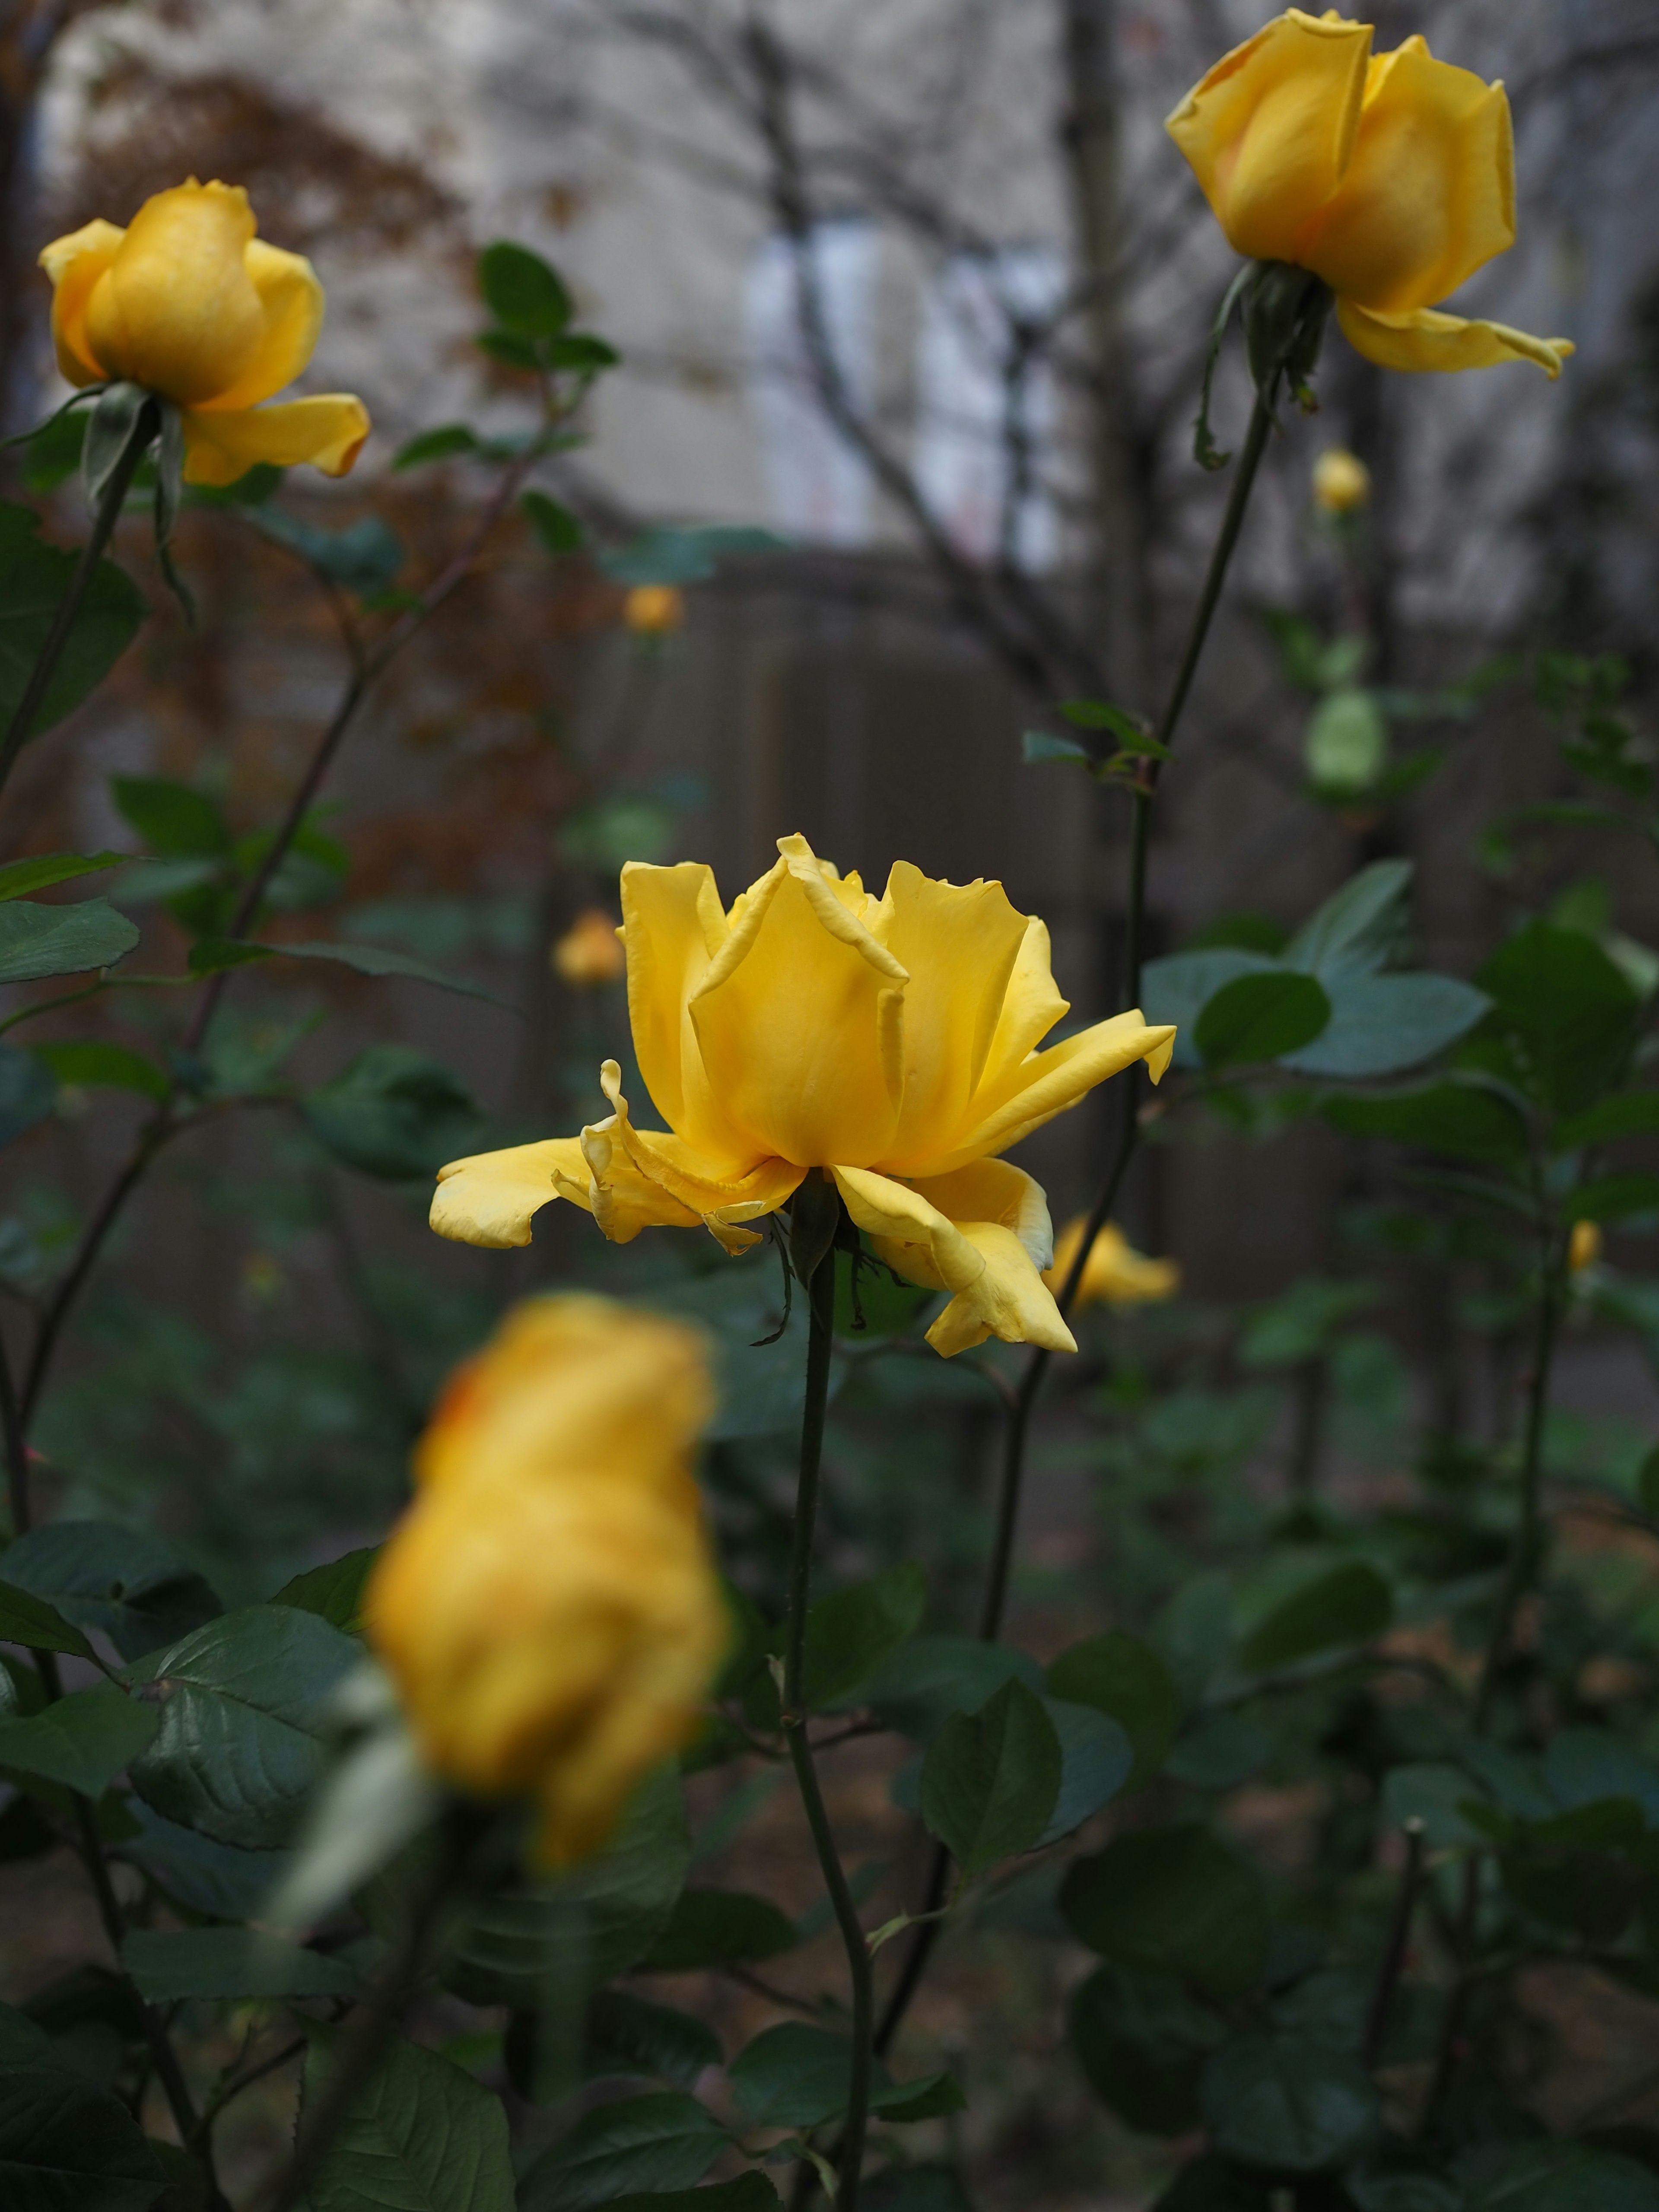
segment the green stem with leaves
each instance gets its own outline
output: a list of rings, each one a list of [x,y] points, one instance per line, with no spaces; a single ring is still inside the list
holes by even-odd
[[[839,2151],[836,2212],[856,2212],[866,2139],[872,2065],[873,1972],[869,1947],[836,1844],[808,1740],[805,1683],[806,1626],[811,1593],[811,1560],[833,1341],[835,1253],[831,1237],[825,1237],[819,1254],[807,1263],[808,1351],[781,1689],[782,1726],[812,1841],[847,1955],[852,1993],[852,2059],[846,2123]],[[812,1177],[796,1199],[797,1235],[806,1207],[839,1213],[840,1200],[831,1184]]]

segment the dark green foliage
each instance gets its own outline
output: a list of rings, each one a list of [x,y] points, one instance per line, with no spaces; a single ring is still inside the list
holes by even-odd
[[[1219,1998],[1240,1996],[1255,1984],[1267,1959],[1268,1911],[1265,1886],[1253,1867],[1200,1826],[1187,1826],[1133,1832],[1117,1837],[1101,1854],[1076,1863],[1061,1891],[1062,1911],[1079,1941],[1121,1965],[1149,1972],[1175,1972],[1206,1995]]]
[[[39,519],[27,508],[0,502],[0,728],[8,725],[21,702],[25,687],[76,567],[76,556],[40,538]],[[38,737],[63,720],[102,681],[137,634],[148,611],[143,595],[125,573],[106,559],[99,566],[28,735]]]

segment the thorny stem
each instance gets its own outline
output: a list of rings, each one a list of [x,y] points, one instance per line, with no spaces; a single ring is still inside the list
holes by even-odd
[[[1256,399],[1176,680],[1156,732],[1161,744],[1169,746],[1176,732],[1206,644],[1273,422],[1277,375]],[[1053,1357],[1047,1349],[1032,1349],[1009,1409],[995,1529],[979,1623],[980,1638],[994,1643],[1001,1632],[1017,1532],[1031,1418]],[[1145,949],[1146,886],[1152,807],[1160,763],[1148,758],[1133,783],[1121,1005],[1138,1005]],[[1121,1124],[1115,1154],[1056,1303],[1063,1318],[1074,1303],[1089,1255],[1117,1202],[1139,1135],[1139,1062],[1124,1073]],[[884,2056],[896,2038],[944,1924],[932,1918],[920,1923],[877,2032],[876,2050]],[[948,1878],[948,1855],[940,1847],[933,1856],[924,1910],[935,1912],[943,1903]]]
[[[93,526],[0,746],[0,787],[3,787],[19,757],[60,662],[75,623],[124,506],[133,477],[150,441],[135,434],[130,441],[109,477],[94,517]]]
[[[803,1415],[782,1687],[782,1723],[812,1840],[847,1954],[852,1991],[852,2066],[846,2124],[837,2161],[836,2212],[856,2212],[866,2129],[872,2057],[873,1980],[872,1959],[823,1799],[807,1732],[804,1692],[806,1620],[810,1600],[811,1557],[832,1350],[835,1272],[834,1249],[829,1245],[815,1265],[806,1288],[810,1315],[805,1401]]]

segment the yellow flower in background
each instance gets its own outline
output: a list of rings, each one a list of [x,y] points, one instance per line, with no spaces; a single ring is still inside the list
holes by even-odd
[[[1344,514],[1361,509],[1370,500],[1371,486],[1370,471],[1357,456],[1342,447],[1330,447],[1319,454],[1311,474],[1314,501],[1322,510],[1333,514]]]
[[[551,964],[562,979],[574,988],[598,987],[618,980],[625,970],[625,957],[614,918],[601,908],[589,908],[577,916],[570,929],[556,942],[551,951]]]
[[[1573,1224],[1570,1237],[1568,1254],[1569,1273],[1575,1275],[1599,1262],[1603,1247],[1603,1237],[1600,1224],[1591,1220],[1580,1220]]]
[[[532,1300],[511,1314],[490,1345],[453,1377],[416,1452],[417,1498],[386,1545],[365,1595],[366,1632],[398,1686],[410,1727],[430,1767],[460,1787],[483,1795],[532,1795],[538,1802],[538,1856],[548,1865],[565,1864],[600,1847],[638,1781],[690,1737],[729,1638],[730,1623],[708,1548],[689,1459],[714,1401],[702,1340],[691,1328],[594,1297],[567,1297]]]
[[[1420,35],[1382,56],[1371,53],[1372,27],[1329,13],[1317,17],[1291,8],[1218,61],[1170,118],[1166,126],[1188,161],[1231,245],[1244,257],[1291,264],[1318,275],[1336,295],[1339,322],[1350,342],[1368,360],[1396,370],[1462,370],[1527,358],[1556,377],[1572,344],[1439,312],[1433,307],[1516,240],[1511,118],[1503,86],[1433,58]]]
[[[659,635],[674,632],[682,627],[686,615],[684,596],[678,587],[664,585],[644,585],[633,587],[626,594],[623,610],[624,625],[637,635]]]
[[[1132,1249],[1121,1229],[1110,1222],[1103,1226],[1090,1252],[1074,1303],[1077,1310],[1101,1302],[1122,1306],[1165,1300],[1176,1295],[1181,1285],[1181,1268],[1174,1261],[1151,1259]],[[1073,1263],[1087,1223],[1079,1215],[1068,1223],[1057,1241],[1053,1264],[1043,1277],[1049,1288],[1058,1294]]]
[[[369,432],[369,417],[359,398],[335,393],[261,406],[305,370],[314,350],[324,318],[324,292],[307,260],[257,239],[255,218],[242,187],[191,180],[148,199],[125,230],[99,219],[46,246],[39,258],[54,288],[52,328],[59,369],[75,386],[126,379],[179,405],[184,423],[186,481],[215,486],[230,483],[258,463],[310,464],[335,477],[349,471]]]
[[[725,910],[708,866],[628,865],[621,874],[630,1018],[640,1073],[666,1129],[636,1126],[612,1060],[600,1073],[613,1113],[580,1133],[457,1161],[441,1170],[430,1220],[440,1235],[499,1249],[527,1243],[533,1214],[557,1196],[586,1207],[612,1241],[627,1243],[646,1225],[705,1226],[733,1254],[759,1241],[748,1224],[780,1208],[812,1169],[830,1172],[854,1222],[908,1280],[953,1293],[928,1339],[946,1357],[988,1337],[1076,1349],[1040,1273],[1051,1261],[1052,1231],[1044,1194],[1030,1176],[996,1157],[1135,1060],[1146,1060],[1155,1081],[1168,1066],[1175,1030],[1125,1012],[1039,1052],[1039,1042],[1069,1010],[1052,981],[1047,927],[1015,910],[995,881],[954,886],[897,862],[880,900],[817,857],[799,836],[779,841],[779,862]]]

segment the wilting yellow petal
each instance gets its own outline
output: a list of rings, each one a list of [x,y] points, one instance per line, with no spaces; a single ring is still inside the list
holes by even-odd
[[[1358,126],[1371,37],[1370,25],[1312,16],[1292,8],[1218,61],[1170,118],[1166,127],[1188,159],[1231,246],[1246,257],[1301,262],[1303,244],[1347,167]]]
[[[1104,1224],[1091,1249],[1073,1304],[1077,1310],[1103,1301],[1121,1306],[1164,1300],[1175,1295],[1181,1285],[1181,1267],[1170,1260],[1152,1260],[1134,1250],[1115,1223]],[[1043,1280],[1058,1297],[1076,1258],[1086,1223],[1081,1215],[1070,1221],[1056,1243],[1052,1267],[1045,1270]]]
[[[670,866],[629,863],[622,870],[621,886],[630,1023],[636,1058],[650,1099],[663,1120],[700,1152],[743,1169],[753,1164],[758,1148],[735,1129],[708,1082],[689,1006],[728,934],[713,872],[703,864],[683,863]]]
[[[252,357],[230,386],[197,404],[215,411],[248,409],[274,396],[303,372],[314,351],[324,319],[325,295],[308,260],[252,237],[245,249],[245,266],[260,303],[264,327]]]
[[[969,1119],[926,1167],[927,1174],[939,1175],[970,1161],[1002,1152],[1083,1098],[1090,1090],[1139,1060],[1146,1060],[1153,1083],[1159,1081],[1169,1064],[1176,1032],[1173,1025],[1147,1025],[1138,1008],[1096,1024],[1044,1052],[1030,1054],[993,1085],[983,1085],[973,1102]]]
[[[99,218],[45,247],[38,259],[53,286],[52,329],[58,364],[65,380],[79,387],[103,380],[108,373],[94,352],[86,328],[87,308],[94,289],[112,264],[125,234],[120,228]]]
[[[1344,334],[1358,353],[1380,366],[1400,371],[1457,371],[1491,367],[1517,360],[1530,361],[1543,368],[1552,380],[1559,375],[1564,361],[1576,350],[1571,341],[1563,338],[1542,339],[1493,322],[1466,319],[1425,307],[1398,314],[1373,313],[1348,300],[1338,301],[1338,317]]]
[[[928,1331],[927,1341],[945,1358],[983,1342],[988,1335],[1071,1352],[1077,1346],[1037,1269],[1048,1256],[1051,1237],[1046,1200],[1033,1179],[1005,1162],[985,1160],[956,1173],[911,1185],[861,1170],[837,1167],[832,1171],[853,1221],[872,1237],[879,1255],[908,1280],[952,1292],[951,1301]]]
[[[134,218],[110,264],[92,290],[85,325],[93,355],[113,375],[128,378],[181,404],[192,405],[226,391],[250,368],[265,333],[265,313],[245,259],[256,224],[244,190],[216,183],[203,186],[192,181],[148,199]]]
[[[232,483],[259,463],[287,467],[307,463],[335,477],[349,472],[370,431],[370,419],[361,400],[352,395],[330,393],[230,413],[191,408],[184,413],[187,482],[216,486]]]
[[[614,1174],[613,1150],[647,1183],[693,1221],[701,1220],[733,1255],[758,1242],[757,1234],[740,1225],[776,1210],[800,1183],[806,1170],[779,1158],[766,1158],[741,1173],[728,1172],[701,1155],[678,1135],[635,1128],[620,1088],[619,1064],[607,1060],[601,1068],[601,1085],[615,1111],[611,1120],[585,1131],[581,1141],[597,1182]],[[596,1201],[592,1209],[607,1235],[617,1238]],[[627,1232],[630,1237],[642,1223],[635,1223]]]
[[[925,1154],[939,1129],[957,1126],[982,1075],[1006,1000],[1010,979],[1028,932],[1027,918],[1015,911],[1000,883],[980,881],[962,887],[927,878],[910,864],[900,862],[890,872],[878,926],[880,940],[911,977],[903,999],[903,1089],[897,1126],[885,1150],[884,1163]]]
[[[861,1164],[879,1158],[891,1139],[902,1091],[902,1028],[906,970],[837,896],[802,837],[780,840],[781,863],[752,891],[689,1005],[709,1085],[729,1122],[762,1155],[787,1159],[801,1168],[842,1160]]]
[[[1516,234],[1514,160],[1509,104],[1503,87],[1432,58],[1423,38],[1413,35],[1395,52],[1372,59],[1352,159],[1299,258],[1340,296],[1385,313],[1426,307],[1450,294],[1480,266],[1513,245]]]

